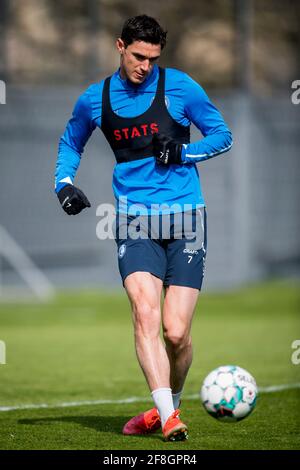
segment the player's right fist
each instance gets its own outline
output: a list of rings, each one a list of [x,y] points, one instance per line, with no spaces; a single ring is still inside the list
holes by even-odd
[[[70,184],[65,185],[57,194],[60,203],[65,212],[69,215],[75,215],[81,212],[85,207],[92,207],[89,201],[83,192],[78,188]]]

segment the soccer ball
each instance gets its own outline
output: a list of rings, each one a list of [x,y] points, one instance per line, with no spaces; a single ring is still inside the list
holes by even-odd
[[[210,415],[219,420],[232,422],[241,420],[248,416],[253,410],[256,404],[257,396],[257,386],[254,378],[245,370],[237,366],[228,365],[219,367],[208,374],[203,383],[200,394],[203,406]]]

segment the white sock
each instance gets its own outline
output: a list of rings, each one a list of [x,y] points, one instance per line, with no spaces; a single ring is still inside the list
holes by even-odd
[[[182,391],[179,392],[175,394],[172,394],[173,404],[175,410],[179,408],[181,395],[182,393]]]
[[[154,401],[155,405],[158,410],[161,420],[162,426],[162,428],[169,417],[174,411],[174,409],[171,390],[170,388],[160,388],[151,392],[152,397]]]

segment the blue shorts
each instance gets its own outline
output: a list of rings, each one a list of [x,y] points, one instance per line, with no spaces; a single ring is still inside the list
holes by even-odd
[[[204,275],[207,244],[207,216],[205,207],[188,212],[172,214],[168,216],[163,215],[153,216],[133,216],[122,214],[117,214],[116,227],[116,241],[118,248],[118,264],[123,283],[128,275],[137,271],[148,272],[161,279],[164,286],[174,285],[195,288],[201,290]]]

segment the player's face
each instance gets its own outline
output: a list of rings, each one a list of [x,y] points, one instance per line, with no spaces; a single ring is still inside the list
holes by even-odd
[[[160,44],[152,44],[141,41],[135,41],[126,47],[124,43],[121,39],[117,39],[117,48],[120,53],[121,60],[120,67],[121,78],[130,80],[133,84],[141,84],[151,72],[155,63],[160,58],[161,48]]]

